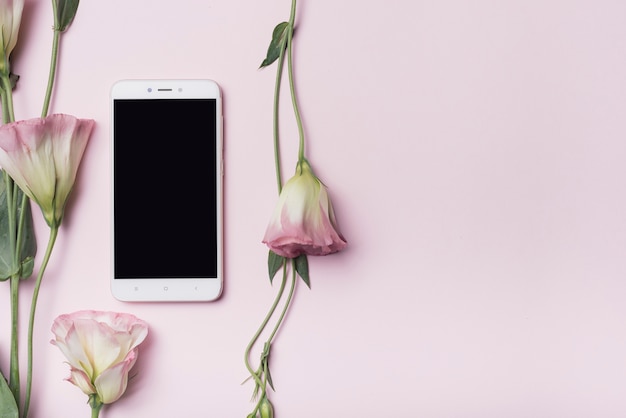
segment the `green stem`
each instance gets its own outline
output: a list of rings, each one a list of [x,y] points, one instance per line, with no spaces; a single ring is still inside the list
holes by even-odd
[[[14,182],[7,172],[3,170],[3,175],[5,183],[5,189],[7,206],[8,216],[7,223],[8,221],[8,238],[10,247],[13,252],[11,255],[11,259],[13,263],[12,270],[12,275],[16,273],[17,267],[15,263],[18,259],[16,243],[16,237],[15,233],[16,227],[16,214],[15,195],[16,197]]]
[[[269,356],[271,344],[284,319],[292,301],[297,282],[297,277],[295,267],[295,261],[292,260],[292,279],[290,289],[282,311],[272,331],[265,343],[264,347],[268,352],[263,354]],[[257,411],[263,399],[266,395],[267,378],[269,374],[267,361],[263,361],[260,367],[263,374],[263,381],[260,380],[258,372],[254,373],[247,362],[248,354],[246,356],[246,362],[248,366],[248,369],[261,389],[261,393],[257,403],[253,412]],[[285,262],[283,269],[283,279],[279,293],[279,295],[276,299],[269,314],[261,327],[248,347],[247,354],[252,345],[258,338],[261,332],[267,324],[269,319],[273,314],[279,301],[282,297],[286,282],[287,270]]]
[[[11,177],[4,170],[3,175],[5,187],[7,210],[7,220],[9,247],[12,252],[11,256],[12,264],[10,283],[11,334],[10,349],[10,358],[9,387],[15,399],[17,405],[20,405],[20,384],[19,361],[18,325],[19,309],[19,283],[20,279],[19,264],[19,227],[18,230],[18,237],[16,237],[16,212],[17,208],[15,200],[17,195],[16,190],[17,190]],[[9,123],[14,121],[14,116],[11,81],[8,74],[3,74],[0,78],[0,87],[2,94],[2,119],[3,123]]]
[[[91,417],[94,418],[98,418],[99,416],[100,411],[104,405],[99,399],[97,394],[90,394],[89,397],[88,404],[90,405],[91,409]]]
[[[286,284],[286,264],[284,264],[283,270],[283,278],[277,295],[269,311],[266,315],[260,326],[256,332],[246,348],[245,353],[245,363],[247,368],[251,375],[254,379],[256,383],[262,386],[262,383],[258,377],[256,372],[252,368],[250,364],[249,358],[250,354],[252,348],[267,325],[283,295]]]
[[[290,90],[293,108],[297,124],[299,135],[299,143],[298,162],[303,162],[305,158],[305,141],[304,130],[295,90],[294,74],[293,67],[293,33],[295,24],[296,6],[296,0],[292,0],[292,4],[287,36],[287,50],[288,72]]]
[[[15,237],[13,233],[9,233],[14,255],[13,260],[13,272],[10,279],[11,297],[11,341],[10,364],[10,379],[9,384],[17,404],[19,406],[21,401],[20,394],[19,349],[18,336],[19,310],[19,287],[22,276],[21,263],[21,248],[25,229],[26,221],[27,206],[31,200],[23,193],[21,193],[21,205],[19,219],[17,222],[17,232]],[[11,220],[16,212],[16,205],[12,205],[15,207],[9,209],[9,225],[14,225],[9,227],[9,231],[15,231],[16,220]],[[20,196],[17,192],[18,188],[16,186],[14,196]]]
[[[275,163],[276,177],[278,188],[278,193],[280,194],[282,187],[282,180],[280,160],[279,137],[279,103],[280,91],[284,61],[284,49],[281,49],[277,65],[277,69],[275,85],[273,109],[273,121],[274,151]]]
[[[10,279],[11,303],[11,330],[10,363],[9,386],[17,405],[20,405],[20,375],[19,371],[18,326],[19,286],[19,275],[12,275]]]
[[[1,74],[0,78],[2,85],[2,89],[4,93],[2,102],[3,106],[3,119],[4,123],[12,122],[15,120],[13,103],[11,82],[8,74]]]
[[[53,42],[50,65],[48,81],[41,117],[44,118],[48,115],[48,111],[53,89],[55,78],[58,57],[59,45],[61,33],[59,30],[54,29]],[[53,2],[53,7],[56,7],[56,2]],[[56,17],[56,10],[55,15]]]
[[[45,271],[51,255],[58,234],[59,226],[55,225],[50,228],[50,234],[48,243],[44,257],[36,280],[32,298],[29,320],[28,337],[27,341],[28,345],[27,374],[26,391],[22,418],[27,418],[29,408],[32,384],[33,362],[33,342],[34,324],[37,301],[42,280]]]
[[[11,92],[6,92],[4,89],[3,84],[0,84],[0,89],[2,105],[2,122],[5,124],[9,122],[10,120],[10,116],[8,108],[8,100],[7,95],[12,94]]]
[[[102,408],[104,404],[100,403],[99,404],[91,406],[91,418],[98,418],[99,416],[100,411]]]
[[[273,330],[268,339],[268,343],[272,341],[280,326],[287,312],[293,297],[297,281],[296,278],[297,278],[295,266],[295,259],[292,259],[292,281],[289,293],[282,312]]]

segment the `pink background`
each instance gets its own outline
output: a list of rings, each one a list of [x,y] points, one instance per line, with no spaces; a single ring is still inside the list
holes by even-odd
[[[309,145],[308,155],[318,175],[328,184],[348,250],[330,257],[311,259],[312,290],[299,286],[292,310],[274,345],[272,368],[277,392],[272,396],[279,418],[344,417],[626,417],[626,171],[626,2],[619,0],[428,1],[300,0],[295,54],[296,78]],[[125,397],[103,410],[101,417],[245,417],[252,407],[242,354],[277,291],[266,279],[266,249],[260,242],[276,197],[271,140],[275,67],[259,71],[274,25],[288,18],[290,1],[178,0],[82,1],[75,23],[64,37],[52,110],[98,121],[41,292],[35,339],[35,379],[31,417],[60,418],[90,416],[84,393],[64,380],[69,371],[60,352],[50,344],[52,319],[83,308],[131,312],[149,322],[151,329]],[[223,87],[225,123],[225,292],[215,303],[137,304],[115,301],[109,292],[110,248],[109,88],[122,78],[212,78]],[[52,24],[50,1],[28,0],[13,70],[22,76],[14,98],[18,119],[39,116],[47,78]],[[0,283],[0,367],[8,370],[8,285]],[[283,109],[286,174],[294,169],[297,136],[288,105]],[[40,247],[44,247],[48,234],[36,210]],[[157,175],[168,168],[144,164]],[[24,286],[24,309],[33,282]]]

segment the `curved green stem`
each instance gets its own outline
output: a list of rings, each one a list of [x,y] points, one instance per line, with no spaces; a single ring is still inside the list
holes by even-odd
[[[273,315],[275,310],[283,295],[286,284],[286,264],[284,264],[283,271],[284,269],[283,277],[278,293],[270,309],[256,332],[246,348],[245,353],[245,358],[244,358],[246,366],[251,375],[254,379],[256,383],[262,386],[262,383],[257,374],[252,368],[250,364],[249,358],[250,354],[252,348],[267,325],[267,324]]]
[[[280,291],[262,325],[246,350],[246,364],[251,375],[254,379],[256,384],[262,389],[253,413],[257,411],[266,394],[266,389],[269,373],[267,361],[263,360],[259,367],[259,371],[254,372],[250,366],[248,360],[250,350],[252,346],[258,338],[276,309],[278,303],[282,297],[286,283],[287,271],[286,262],[283,267],[283,278]],[[263,356],[268,357],[271,344],[284,319],[289,308],[294,295],[297,282],[297,276],[295,268],[295,261],[292,261],[292,277],[290,289],[282,311],[273,329],[265,343]],[[262,382],[258,374],[262,372],[263,378]]]
[[[277,321],[275,326],[267,341],[270,342],[272,341],[279,328],[283,321],[284,317],[285,317],[291,302],[294,294],[297,281],[297,276],[295,266],[295,261],[296,260],[292,259],[292,281],[289,293],[283,309],[280,316]]]
[[[280,194],[282,187],[282,180],[280,159],[279,136],[279,113],[280,91],[284,61],[284,51],[282,48],[278,60],[274,94],[273,113],[273,126],[274,148],[275,167],[278,192]]]
[[[305,157],[305,138],[303,125],[301,115],[298,104],[295,87],[293,65],[293,33],[295,25],[296,5],[296,0],[292,0],[292,4],[287,37],[287,50],[288,72],[288,76],[291,96],[294,113],[297,124],[299,135],[299,143],[298,162],[304,161]]]
[[[44,118],[48,115],[48,111],[53,89],[55,79],[58,56],[59,45],[61,33],[59,30],[54,29],[53,42],[50,67],[48,81],[41,117]],[[53,2],[54,5],[56,2]]]
[[[59,225],[51,226],[49,239],[45,254],[36,280],[32,298],[29,321],[28,335],[27,344],[28,342],[27,374],[26,391],[22,418],[27,418],[29,408],[32,384],[33,360],[33,342],[34,324],[36,308],[39,292],[43,276],[50,258],[58,233]]]

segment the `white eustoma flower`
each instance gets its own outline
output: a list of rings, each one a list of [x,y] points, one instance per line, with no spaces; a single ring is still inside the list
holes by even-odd
[[[148,332],[147,324],[133,315],[120,313],[85,310],[59,316],[54,321],[52,328],[55,338],[51,343],[57,346],[67,359],[71,369],[68,381],[80,388],[83,392],[91,397],[95,397],[99,404],[108,404],[114,402],[125,392],[128,381],[128,373],[137,360],[139,344],[143,342]]]
[[[61,223],[67,198],[74,184],[78,168],[95,122],[87,119],[78,119],[73,116],[61,114],[55,114],[44,118],[38,118],[18,121],[0,126],[0,167],[5,170],[25,194],[39,205],[49,226],[57,226]]]

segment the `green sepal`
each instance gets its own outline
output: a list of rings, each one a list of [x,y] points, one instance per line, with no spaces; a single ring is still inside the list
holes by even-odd
[[[92,394],[90,395],[89,396],[88,403],[90,406],[92,410],[92,412],[91,416],[94,417],[98,417],[100,412],[100,411],[104,405],[100,400],[99,396],[96,394]]]
[[[310,288],[310,281],[309,274],[308,259],[306,254],[302,254],[294,259],[294,263],[295,269],[298,275],[302,278],[306,285]]]
[[[53,0],[56,5],[55,22],[55,30],[63,32],[67,29],[72,22],[77,12],[77,9],[79,5],[79,0]]]
[[[0,418],[18,418],[19,416],[18,406],[17,405],[14,397],[2,372],[0,372]]]
[[[34,268],[34,259],[36,254],[37,246],[30,203],[26,204],[25,209],[25,214],[24,229],[20,251],[21,257],[20,264],[17,268],[20,270],[15,272],[12,260],[14,250],[10,248],[8,211],[6,189],[6,182],[1,178],[4,177],[0,169],[0,280],[5,280],[15,274],[19,274],[19,278],[27,278],[31,276]],[[24,196],[22,191],[17,187],[18,192],[17,195],[18,208],[16,218],[16,223],[19,219],[21,214],[21,201]]]
[[[20,76],[11,72],[10,71],[9,78],[12,89],[15,89],[20,78]]]
[[[28,256],[22,260],[20,272],[20,279],[25,280],[23,279],[28,279],[33,273],[34,268],[35,264],[35,258],[31,256]]]
[[[281,22],[274,28],[273,32],[272,39],[268,48],[267,55],[259,67],[262,68],[270,65],[279,58],[281,53],[283,52],[286,47],[287,43],[287,37],[289,26],[289,22]]]
[[[270,282],[272,282],[275,275],[278,271],[284,264],[285,258],[277,254],[270,250],[268,256],[268,270]]]

